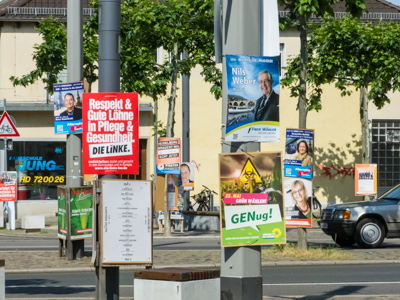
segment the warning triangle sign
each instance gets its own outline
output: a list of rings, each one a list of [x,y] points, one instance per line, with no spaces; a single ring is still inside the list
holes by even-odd
[[[239,179],[243,182],[246,183],[250,182],[249,181],[249,179],[251,179],[255,180],[256,183],[262,183],[262,181],[260,177],[260,175],[257,170],[254,166],[250,159],[248,158],[244,166]]]
[[[6,111],[2,114],[2,115],[0,119],[0,137],[19,136],[20,136],[10,117]]]

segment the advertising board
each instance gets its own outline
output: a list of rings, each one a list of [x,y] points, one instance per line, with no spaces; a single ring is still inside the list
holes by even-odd
[[[102,182],[102,196],[101,207],[102,215],[100,231],[102,229],[101,240],[101,259],[103,264],[148,264],[152,263],[152,199],[151,195],[152,186],[150,181],[114,180],[103,179]]]
[[[228,100],[225,141],[242,142],[278,142],[280,138],[280,117],[279,100],[280,94],[279,75],[279,56],[274,56],[270,57],[264,56],[226,55],[227,92]]]
[[[221,228],[221,247],[237,246],[277,244],[286,244],[286,233],[284,215],[284,197],[282,191],[282,165],[280,152],[255,152],[253,153],[240,153],[220,154],[219,158],[220,170],[220,184],[221,206],[220,214]]]
[[[69,83],[61,83],[53,85],[54,99],[54,126],[56,134],[77,133],[82,133],[82,95],[84,91],[84,86],[83,82],[73,82]]]
[[[139,145],[138,132],[139,126],[138,93],[83,93],[83,140],[82,144],[83,154],[83,174],[139,174]]]

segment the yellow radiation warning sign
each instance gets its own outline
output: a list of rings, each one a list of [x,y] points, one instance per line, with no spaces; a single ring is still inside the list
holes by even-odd
[[[249,179],[251,179],[255,180],[256,183],[262,183],[262,181],[259,174],[257,170],[254,166],[250,159],[248,158],[246,162],[239,178],[241,182],[248,183],[249,181]]]

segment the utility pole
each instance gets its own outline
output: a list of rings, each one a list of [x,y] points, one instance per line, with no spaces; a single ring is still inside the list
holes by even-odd
[[[68,0],[67,5],[68,10],[67,17],[67,82],[74,82],[83,80],[83,9],[82,0]],[[82,186],[82,134],[67,134],[67,158],[66,183],[67,189],[73,187],[78,187]],[[84,240],[71,241],[71,234],[68,234],[66,244],[68,260],[72,260],[75,258],[82,258],[84,254]]]
[[[189,78],[187,75],[183,75],[182,78],[182,162],[190,162],[190,89]],[[184,192],[184,211],[188,211],[189,196],[189,192]],[[183,59],[187,59],[189,54],[185,51],[183,54]]]
[[[225,142],[225,134],[227,115],[228,102],[226,72],[225,55],[274,56],[279,56],[279,29],[277,3],[273,1],[259,0],[249,0],[245,1],[223,1],[223,25],[218,27],[219,15],[216,16],[214,28],[218,33],[222,26],[222,52],[223,72],[222,88],[223,92],[222,105],[222,153],[243,152],[253,152],[260,151],[260,143],[252,142],[247,143],[239,142]],[[248,246],[244,247],[221,247],[221,300],[243,300],[247,299],[262,300],[261,250],[261,246]],[[220,0],[215,0],[215,13],[220,9]],[[216,60],[220,62],[220,51],[216,48]],[[216,45],[220,44],[219,34],[215,35]]]
[[[121,0],[99,0],[99,92],[120,92],[120,39],[121,17]],[[96,266],[96,299],[105,300],[115,300],[119,299],[119,267],[106,267],[101,264],[101,253],[97,253],[97,258],[99,262]],[[102,228],[99,227],[100,222],[100,218],[97,218],[97,235],[98,233],[97,241],[101,241]],[[97,213],[100,217],[100,212]]]
[[[223,47],[223,72],[222,89],[223,93],[222,102],[222,124],[226,125],[227,115],[227,110],[223,109],[228,106],[225,57],[226,54],[237,55],[249,55],[260,56],[261,40],[260,36],[261,28],[260,0],[248,0],[246,1],[223,1],[223,26],[222,35],[223,39],[222,43]],[[261,253],[261,246],[248,246],[244,247],[221,247],[221,299],[243,300],[247,299],[258,300],[262,299]],[[222,153],[245,152],[253,152],[260,151],[260,144],[253,142],[246,143],[236,142],[225,142],[225,126],[222,126]]]

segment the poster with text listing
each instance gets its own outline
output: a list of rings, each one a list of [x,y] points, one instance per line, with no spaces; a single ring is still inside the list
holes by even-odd
[[[280,119],[279,104],[280,93],[278,57],[249,56],[239,55],[226,55],[227,89],[227,107],[222,109],[227,109],[226,131],[225,138],[226,141],[240,142],[278,142],[280,138],[280,130],[279,123]]]
[[[61,83],[53,85],[54,99],[54,125],[56,134],[77,133],[82,133],[82,95],[84,92],[84,86],[83,82],[73,82],[69,83]]]
[[[138,97],[138,93],[83,93],[83,112],[84,110],[83,121],[84,126],[82,139],[83,159],[83,174],[139,174],[139,140],[138,136],[139,122]]]
[[[93,187],[91,186],[82,187],[70,188],[70,205],[71,227],[71,239],[74,240],[83,239],[92,237],[93,211]]]
[[[101,218],[100,230],[102,231],[101,238],[101,260],[103,264],[152,264],[152,185],[150,181],[116,180],[108,180],[106,179],[102,181]]]
[[[181,149],[181,138],[172,138],[160,137],[158,140],[157,148],[156,169],[157,174],[175,174],[180,175]]]
[[[17,201],[17,172],[1,172],[0,181],[0,201]]]
[[[377,164],[355,164],[355,195],[377,195]]]
[[[307,179],[301,178],[291,178],[285,177],[284,180],[285,206],[285,219],[286,227],[297,227],[312,228],[312,181]]]
[[[284,177],[295,177],[311,179],[313,175],[314,145],[314,130],[304,129],[287,129],[286,132],[285,157],[284,170]]]
[[[225,247],[236,246],[247,246],[273,244],[282,244],[286,243],[286,234],[284,218],[284,197],[283,193],[281,152],[255,152],[251,153],[239,153],[219,154],[221,207],[220,211],[221,233],[221,246]]]

